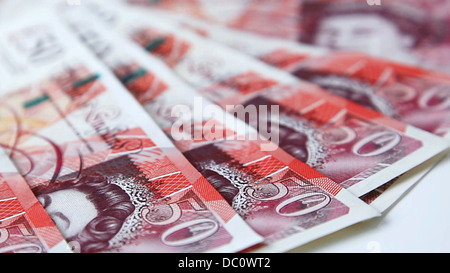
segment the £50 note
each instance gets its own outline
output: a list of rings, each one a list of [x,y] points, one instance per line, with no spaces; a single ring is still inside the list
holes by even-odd
[[[337,184],[285,152],[276,145],[267,141],[246,123],[236,118],[205,98],[184,82],[165,64],[131,41],[115,33],[95,17],[89,17],[84,8],[76,9],[70,8],[60,12],[81,40],[103,60],[128,89],[140,102],[173,142],[205,178],[211,183],[252,229],[266,239],[255,251],[283,251],[298,246],[352,224],[379,215],[376,211]]]
[[[2,94],[0,113],[0,143],[5,149],[66,239],[78,252],[233,252],[240,251],[261,242],[262,238],[251,230],[224,199],[173,145],[157,125],[108,70],[74,37],[63,26],[52,13],[41,12],[22,19],[3,27],[0,43],[4,60],[3,65],[9,76]]]
[[[273,134],[271,139],[292,156],[306,163],[332,179],[358,196],[365,194],[415,167],[447,149],[449,143],[433,135],[329,93],[317,86],[300,80],[290,74],[266,65],[252,58],[177,27],[165,19],[153,13],[150,18],[148,12],[128,8],[123,12],[124,8],[119,9],[111,26],[143,47],[150,53],[165,61],[174,71],[203,95],[234,115],[237,105],[257,114],[237,116],[258,129],[261,134],[266,135],[260,124],[278,124],[278,134]],[[273,119],[274,115],[269,115],[268,120],[258,113],[262,109],[269,109],[275,105],[279,107],[279,116]]]
[[[430,132],[440,136],[448,137],[449,122],[448,117],[448,76],[418,67],[397,63],[360,53],[350,53],[329,51],[322,48],[270,38],[235,30],[218,25],[184,16],[163,13],[163,15],[179,22],[180,26],[213,40],[241,51],[270,65],[286,71],[301,79],[315,83],[327,91],[406,123]],[[385,210],[422,177],[439,158],[437,157],[394,180],[360,197],[381,211]]]
[[[60,232],[57,227],[33,193],[26,182],[9,159],[6,153],[1,148],[0,153],[0,253],[36,253],[59,252],[71,252],[71,249]]]

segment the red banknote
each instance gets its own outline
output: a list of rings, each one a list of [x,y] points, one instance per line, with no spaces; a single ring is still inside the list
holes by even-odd
[[[0,141],[46,210],[76,252],[195,252],[218,251],[233,252],[242,250],[260,242],[262,238],[251,230],[224,199],[173,145],[153,121],[106,68],[67,31],[58,20],[50,19],[53,13],[30,14],[31,22],[24,18],[3,29],[0,39],[3,52],[8,60],[2,68],[11,75],[1,100]]]
[[[406,0],[384,1],[344,0],[304,0],[270,1],[227,1],[223,3],[206,1],[160,1],[156,3],[143,0],[127,0],[128,3],[141,5],[186,15],[228,27],[262,35],[271,38],[281,38],[292,41],[337,50],[361,52],[397,61],[420,66],[427,69],[450,72],[449,60],[450,38],[448,27],[450,20],[450,3],[445,0]]]
[[[450,48],[450,35],[448,29],[450,18],[449,2],[440,0],[428,1],[414,1],[408,0],[384,1],[379,5],[369,5],[367,1],[351,0],[342,0],[336,1],[322,0],[320,1],[304,1],[301,10],[300,23],[301,27],[300,42],[329,48],[335,50],[353,51],[367,53],[372,55],[440,71],[450,72],[450,58],[448,52]]]
[[[376,58],[367,55],[354,53],[331,53],[322,57],[312,58],[303,62],[297,69],[293,70],[292,74],[298,77],[315,83],[327,90],[338,95],[417,127],[440,136],[449,135],[450,125],[450,77],[445,74],[441,74],[415,67],[400,64]]]
[[[270,65],[286,71],[301,79],[315,83],[324,89],[335,94],[396,119],[440,136],[447,136],[449,123],[448,116],[450,110],[448,100],[450,92],[448,86],[450,77],[445,74],[368,55],[363,53],[335,52],[280,40],[276,40],[237,31],[190,18],[178,16],[170,16],[175,20],[187,28],[216,41],[232,47],[258,59]]]
[[[412,125],[442,136],[448,136],[446,127],[447,121],[446,101],[447,93],[445,86],[447,76],[419,68],[400,64],[359,53],[334,53],[325,49],[262,36],[235,30],[189,17],[165,13],[161,15],[170,18],[185,28],[213,40],[241,51],[270,65],[286,71],[298,77],[315,83],[328,91],[369,108],[373,109]],[[360,197],[381,211],[386,209],[411,186],[418,181],[429,169],[433,163],[428,163],[407,174],[395,179],[395,183],[388,183]],[[402,119],[402,115],[411,117]]]
[[[234,0],[230,1],[212,0],[204,1],[200,0],[178,1],[166,1],[126,0],[127,3],[165,10],[188,15],[203,19],[214,23],[218,23],[233,28],[247,31],[271,37],[277,37],[285,39],[296,40],[300,33],[300,21],[302,0],[288,0],[278,1],[266,0],[250,1]]]
[[[155,52],[154,55],[169,63],[173,70],[206,97],[224,108],[228,109],[227,105],[253,106],[258,109],[278,105],[280,110],[278,119],[269,118],[269,122],[279,125],[279,146],[290,154],[313,167],[359,196],[370,191],[400,175],[446,149],[448,144],[442,140],[432,135],[336,96],[332,95],[315,85],[300,81],[291,75],[280,71],[230,49],[202,38],[186,31],[181,30],[162,18],[151,16],[159,20],[148,20],[148,13],[133,9],[116,20],[116,30],[132,39],[152,53],[158,48],[146,48],[157,39],[162,40],[166,37],[172,37],[169,41],[174,41],[172,48],[182,44],[190,48],[174,62],[171,52]],[[258,127],[256,120],[245,120]]]
[[[24,179],[18,172],[4,151],[0,149],[0,253],[36,253],[59,252],[71,252],[71,249],[58,229],[55,224],[39,202]]]
[[[80,10],[66,9],[64,14],[74,31],[110,68],[128,89],[134,95],[187,158],[200,172],[221,194],[253,230],[265,238],[264,244],[259,247],[257,251],[284,251],[305,243],[351,224],[376,215],[374,210],[350,194],[337,184],[267,141],[246,124],[210,102],[176,76],[163,62],[150,55],[137,45],[115,34],[94,17],[90,18]],[[172,116],[173,111],[181,107],[192,112],[192,118],[185,118],[181,124],[176,116]],[[176,44],[177,38],[167,42],[161,49],[160,54],[167,53],[162,48],[170,50],[170,45]],[[184,129],[181,136],[174,135],[180,128]],[[108,48],[108,51],[98,51],[99,48]],[[212,108],[216,114],[207,114]]]

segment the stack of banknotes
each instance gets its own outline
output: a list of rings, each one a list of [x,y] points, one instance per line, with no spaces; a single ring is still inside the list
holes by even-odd
[[[450,144],[450,1],[287,0],[283,1],[255,0],[159,0],[0,0],[0,252],[165,252],[174,253],[225,252],[285,252],[358,223],[383,215],[446,154]]]

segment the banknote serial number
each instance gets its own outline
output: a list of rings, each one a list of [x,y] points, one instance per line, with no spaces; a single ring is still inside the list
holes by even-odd
[[[220,259],[192,259],[187,257],[184,259],[180,259],[178,263],[178,268],[193,268],[202,269],[208,271],[215,268],[230,268],[228,269],[237,268],[271,268],[271,262],[270,258],[250,257],[235,257],[231,258],[227,257],[224,257]]]

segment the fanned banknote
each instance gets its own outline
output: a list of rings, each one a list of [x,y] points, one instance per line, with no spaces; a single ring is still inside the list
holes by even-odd
[[[303,244],[352,224],[377,215],[376,211],[329,179],[284,152],[273,143],[269,143],[253,129],[200,95],[180,79],[163,62],[148,54],[136,44],[112,32],[107,25],[103,26],[96,17],[89,18],[83,8],[77,10],[72,8],[61,12],[77,35],[104,61],[127,88],[140,102],[188,159],[222,195],[253,229],[265,238],[265,242],[254,251],[284,251]],[[173,114],[177,109],[191,111],[188,117],[177,118]]]
[[[247,31],[267,36],[293,40],[298,39],[300,32],[300,21],[302,0],[285,0],[281,1],[265,0],[244,0],[246,1],[238,0],[225,1],[219,0],[187,0],[169,1],[165,0],[159,1],[137,0],[122,0],[121,2],[166,10],[192,16],[233,28]]]
[[[402,121],[409,124],[442,136],[449,136],[445,128],[448,116],[446,108],[446,103],[448,95],[445,87],[448,76],[423,69],[368,56],[362,53],[335,53],[326,49],[278,39],[264,37],[260,35],[239,31],[205,21],[185,16],[165,13],[160,15],[177,22],[184,28],[245,53],[279,69],[289,72],[293,75],[321,86],[328,91]],[[425,175],[440,158],[436,157],[432,160],[397,178],[362,196],[363,200],[382,211],[388,208],[413,185]],[[402,118],[403,114],[410,118]],[[407,93],[407,96],[398,95]]]
[[[445,0],[398,0],[394,1],[368,0],[312,0],[262,1],[257,0],[241,1],[241,5],[225,3],[221,5],[210,1],[177,1],[163,1],[129,0],[125,2],[186,15],[233,28],[263,35],[272,38],[279,38],[328,48],[334,50],[357,51],[434,70],[450,72],[449,62],[450,38],[448,26],[450,22],[450,3]],[[235,16],[225,16],[226,13]]]
[[[230,29],[222,26],[191,18],[167,13],[163,13],[159,15],[170,18],[186,28],[208,38],[236,49],[260,60],[270,65],[288,72],[299,78],[316,84],[328,91],[354,102],[411,125],[440,136],[449,135],[450,117],[450,87],[450,76],[445,74],[368,55],[363,53],[347,52],[335,52],[319,47],[313,47],[303,44],[283,40],[267,38],[262,36]]]
[[[58,229],[55,224],[34,195],[26,182],[9,159],[3,149],[0,149],[0,253],[43,253],[54,252],[63,253],[65,252],[70,253],[71,249]]]
[[[125,12],[116,14],[113,24],[117,31],[132,39],[148,51],[163,60],[179,75],[210,100],[225,108],[229,105],[254,106],[256,110],[278,104],[280,110],[278,120],[267,120],[279,126],[279,146],[290,154],[318,170],[358,196],[362,195],[382,185],[448,148],[448,143],[428,133],[336,96],[332,95],[315,85],[301,81],[289,74],[270,67],[247,56],[178,28],[155,14],[128,8]],[[256,127],[260,126],[256,120],[245,120]],[[119,9],[124,12],[125,7]]]
[[[78,0],[62,1],[56,14],[49,11],[31,12],[37,6],[54,6],[54,0],[0,0],[0,23],[9,22],[0,27],[0,144],[18,167],[19,175],[8,158],[0,156],[0,199],[4,217],[0,219],[0,252],[61,252],[71,250],[77,252],[223,252],[247,251],[274,252],[285,251],[377,215],[389,206],[436,163],[448,148],[448,142],[425,131],[448,137],[448,76],[358,53],[331,52],[343,48],[329,43],[339,41],[335,29],[326,28],[327,19],[334,20],[331,26],[339,28],[339,16],[358,17],[355,34],[372,35],[361,21],[377,19],[381,30],[399,29],[392,39],[391,46],[406,45],[400,53],[375,42],[367,50],[390,52],[395,60],[441,70],[448,69],[448,41],[445,30],[450,18],[443,0],[400,0],[381,8],[367,0],[372,10],[357,7],[354,0],[322,1],[292,0],[286,1],[256,0],[209,1],[200,0],[178,1],[112,0],[107,3]],[[139,4],[192,15],[205,21],[149,9],[142,11],[113,3]],[[323,48],[296,43],[301,33],[305,43],[318,44],[307,40],[318,32],[326,43]],[[72,33],[62,25],[64,21],[49,19],[57,14],[68,20]],[[209,38],[257,58],[261,62],[213,42]],[[413,36],[427,29],[427,38]],[[270,37],[241,32],[236,29],[259,33]],[[32,210],[26,210],[30,201],[34,204]],[[415,21],[416,30],[407,26]],[[212,21],[224,26],[213,26]]]
[[[360,104],[412,125],[440,136],[450,137],[450,76],[419,68],[400,64],[358,53],[331,53],[324,56],[306,60],[298,67],[292,70],[292,74],[300,78],[313,82],[334,93]]]
[[[345,0],[331,1],[327,0],[311,1],[306,0],[302,5],[300,18],[301,32],[299,41],[306,43],[325,47],[335,50],[339,50],[362,52],[376,56],[416,65],[435,70],[450,72],[449,62],[450,38],[449,26],[450,20],[449,2],[444,0],[420,1],[408,0],[384,1],[379,5],[368,5],[367,1],[351,0]]]
[[[253,57],[282,70],[289,71],[299,65],[307,58],[315,56],[322,56],[332,51],[328,48],[311,45],[289,40],[263,36],[258,34],[230,28],[219,24],[181,14],[168,12],[159,10],[151,10],[152,13],[170,20],[181,27],[197,34],[203,37],[210,39]]]
[[[105,67],[73,36],[50,14],[41,11],[27,16],[2,28],[0,42],[3,69],[9,77],[5,78],[7,89],[2,90],[0,114],[0,141],[28,183],[66,239],[77,252],[237,252],[259,243],[263,239],[251,230],[226,201],[186,159],[174,146],[136,101]]]

